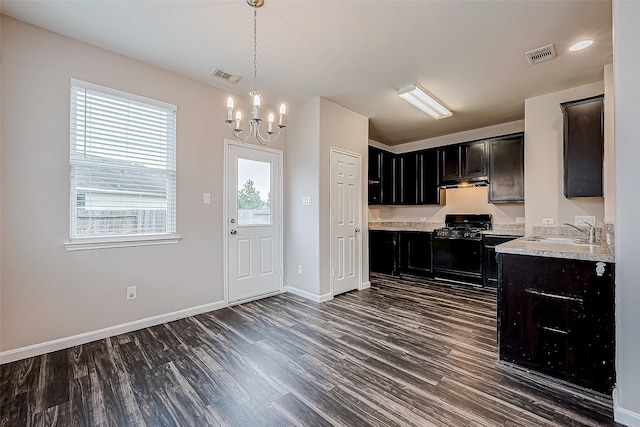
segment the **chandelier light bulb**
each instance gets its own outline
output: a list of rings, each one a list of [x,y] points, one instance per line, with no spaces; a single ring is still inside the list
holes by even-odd
[[[233,100],[230,96],[227,101],[227,108],[228,112],[227,117],[227,122],[231,122],[232,121],[233,111]]]
[[[273,131],[273,127],[274,117],[273,113],[270,113],[268,117],[268,133],[270,133]]]

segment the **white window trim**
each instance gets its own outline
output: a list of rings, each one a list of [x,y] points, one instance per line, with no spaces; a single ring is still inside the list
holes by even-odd
[[[176,234],[161,234],[159,235],[153,235],[106,237],[94,237],[73,239],[68,242],[64,243],[66,251],[74,251],[98,249],[147,246],[158,245],[175,244],[179,243],[182,237]]]
[[[165,233],[161,234],[156,234],[113,236],[106,236],[74,238],[70,237],[68,242],[64,242],[65,249],[68,251],[77,251],[99,249],[148,246],[173,244],[177,244],[181,241],[182,237],[176,233]],[[178,108],[176,105],[122,91],[73,78],[70,78],[70,86],[76,86],[99,91],[112,95],[157,106],[163,108],[177,112]],[[176,199],[173,203],[178,203]]]

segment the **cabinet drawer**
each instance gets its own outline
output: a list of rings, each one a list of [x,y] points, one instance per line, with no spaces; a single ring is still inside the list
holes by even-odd
[[[542,294],[553,295],[570,299],[582,299],[588,291],[588,285],[594,283],[598,278],[595,271],[595,263],[590,263],[572,260],[528,256],[512,255],[518,257],[518,263],[506,263],[502,271],[503,277],[510,287],[516,287],[522,290],[536,291]],[[524,276],[522,272],[528,272]]]

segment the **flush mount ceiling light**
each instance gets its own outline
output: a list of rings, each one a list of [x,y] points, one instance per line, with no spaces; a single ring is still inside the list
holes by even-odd
[[[569,49],[570,51],[574,52],[582,50],[592,45],[594,41],[590,40],[582,40],[572,45]]]
[[[403,99],[429,115],[435,119],[438,119],[451,116],[453,114],[449,110],[440,103],[437,100],[415,84],[411,84],[399,89],[398,94]]]
[[[274,130],[274,116],[271,112],[268,117],[268,128],[265,136],[260,133],[259,127],[262,120],[260,117],[261,94],[257,89],[257,8],[264,5],[264,0],[246,0],[249,5],[254,8],[254,25],[253,29],[254,51],[253,59],[254,69],[254,88],[250,95],[253,100],[253,115],[249,122],[249,131],[247,135],[243,137],[239,136],[243,131],[241,128],[241,112],[237,110],[234,120],[233,109],[233,100],[230,96],[227,101],[227,118],[225,121],[228,125],[235,139],[241,142],[246,142],[254,137],[259,143],[264,144],[274,141],[280,136],[282,129],[286,127],[284,123],[284,119],[286,111],[286,106],[282,104],[279,111],[279,122],[275,125],[277,128],[277,134]]]

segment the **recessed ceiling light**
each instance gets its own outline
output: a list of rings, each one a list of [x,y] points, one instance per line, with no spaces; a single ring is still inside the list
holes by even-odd
[[[592,45],[594,41],[590,40],[582,40],[572,45],[569,49],[569,50],[573,52],[582,50]]]

